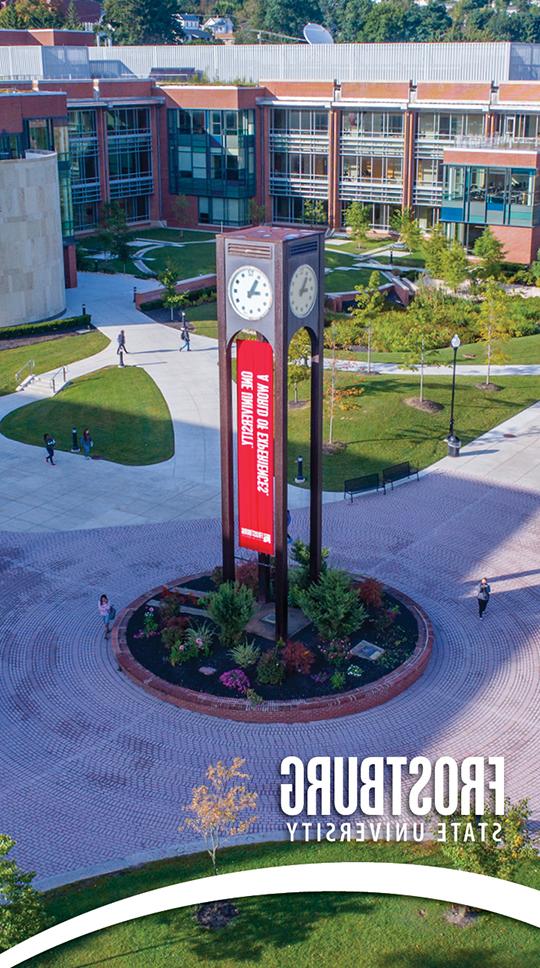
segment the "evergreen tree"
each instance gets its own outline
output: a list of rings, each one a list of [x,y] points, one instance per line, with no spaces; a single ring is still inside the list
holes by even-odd
[[[74,30],[80,30],[84,29],[79,17],[74,0],[71,0],[67,8],[64,25],[65,29]]]

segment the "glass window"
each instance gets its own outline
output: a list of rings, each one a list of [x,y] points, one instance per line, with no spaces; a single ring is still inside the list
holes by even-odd
[[[433,136],[435,131],[435,115],[432,113],[422,113],[419,115],[418,130],[419,134],[423,136]]]
[[[484,130],[484,117],[480,114],[473,114],[465,116],[466,133],[469,135],[482,135]]]
[[[315,112],[314,119],[314,127],[315,131],[320,132],[326,133],[328,129],[328,114],[325,112]]]
[[[401,134],[403,130],[403,119],[402,115],[398,114],[389,114],[388,117],[388,129],[390,133],[395,134]]]
[[[272,125],[274,129],[279,130],[285,130],[287,127],[287,112],[283,109],[274,109],[272,113]]]

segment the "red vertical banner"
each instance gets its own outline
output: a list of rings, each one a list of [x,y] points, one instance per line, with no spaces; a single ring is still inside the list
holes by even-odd
[[[274,430],[273,407],[273,351],[269,343],[252,340],[238,340],[237,345],[237,406],[239,543],[241,547],[272,555],[274,551]]]

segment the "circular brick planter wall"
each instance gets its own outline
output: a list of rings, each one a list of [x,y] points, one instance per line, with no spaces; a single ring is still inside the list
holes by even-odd
[[[427,665],[432,651],[433,633],[431,622],[421,607],[408,597],[390,586],[385,586],[386,590],[409,609],[417,619],[418,639],[413,653],[402,665],[377,681],[342,694],[314,698],[282,701],[267,701],[253,708],[245,699],[213,696],[170,683],[153,674],[136,660],[128,647],[126,633],[128,623],[133,613],[148,600],[162,592],[163,584],[156,588],[145,593],[120,612],[113,627],[111,638],[112,646],[119,665],[126,674],[149,694],[183,708],[221,718],[253,723],[308,722],[345,716],[375,707],[399,695],[421,676]],[[169,587],[180,586],[195,576],[191,576],[168,583]]]

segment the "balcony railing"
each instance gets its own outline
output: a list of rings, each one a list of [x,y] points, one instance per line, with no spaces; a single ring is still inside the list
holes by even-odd
[[[466,149],[484,149],[501,150],[499,149],[530,151],[540,147],[540,138],[521,138],[503,134],[497,134],[490,137],[481,135],[475,136],[461,136],[455,139],[452,147]]]

